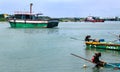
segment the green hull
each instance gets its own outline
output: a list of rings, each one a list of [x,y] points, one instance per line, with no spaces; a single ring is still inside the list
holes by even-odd
[[[39,27],[37,28],[42,27],[47,27],[47,23],[41,23],[37,24],[29,23],[18,23],[10,22],[10,26],[13,28],[35,28]]]
[[[58,26],[58,23],[26,23],[14,22],[10,22],[11,29],[12,28],[52,28]]]
[[[86,47],[88,48],[92,48],[103,49],[116,50],[120,50],[120,44],[114,44],[102,43],[89,42],[86,42]]]

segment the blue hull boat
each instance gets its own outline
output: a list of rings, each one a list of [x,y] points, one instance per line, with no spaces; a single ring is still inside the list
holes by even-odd
[[[107,65],[106,63],[104,67],[109,68],[119,68],[120,70],[120,63],[107,63]]]

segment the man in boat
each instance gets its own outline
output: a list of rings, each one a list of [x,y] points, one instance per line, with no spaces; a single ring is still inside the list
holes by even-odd
[[[88,35],[85,37],[85,41],[88,42],[93,40],[93,38],[92,40],[90,35]]]
[[[88,42],[92,41],[95,42],[104,42],[104,39],[91,39],[91,37],[92,36],[88,35],[85,37],[85,41]]]
[[[101,53],[99,52],[100,53],[95,53],[95,54],[92,58],[92,62],[96,64],[96,67],[103,67],[105,63],[106,62],[104,62],[98,59],[101,57]]]

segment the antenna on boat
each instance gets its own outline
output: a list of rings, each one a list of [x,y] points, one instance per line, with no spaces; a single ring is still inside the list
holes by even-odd
[[[32,9],[33,3],[30,3],[30,15],[32,13]]]

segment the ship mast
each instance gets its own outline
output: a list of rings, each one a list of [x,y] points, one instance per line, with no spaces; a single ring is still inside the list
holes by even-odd
[[[32,14],[32,9],[33,3],[30,3],[30,14]]]

